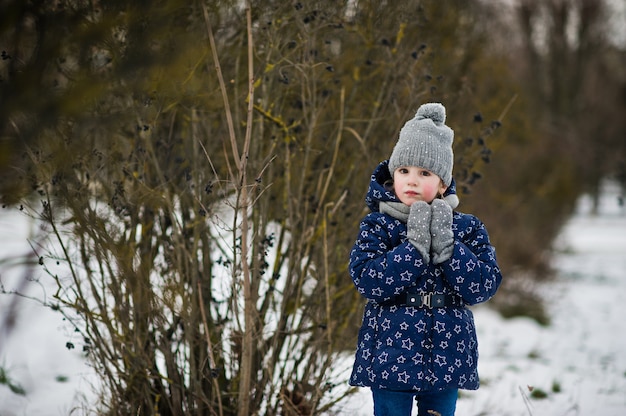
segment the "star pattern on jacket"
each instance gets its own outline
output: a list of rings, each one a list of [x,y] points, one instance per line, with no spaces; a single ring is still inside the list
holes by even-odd
[[[427,264],[406,236],[406,224],[388,215],[378,212],[379,201],[398,201],[382,184],[386,173],[374,171],[366,201],[372,212],[362,220],[357,238],[350,254],[350,275],[359,293],[367,299],[350,381],[352,385],[404,390],[428,391],[450,388],[477,389],[479,383],[477,370],[478,348],[472,312],[467,306],[486,301],[494,295],[502,278],[485,226],[477,217],[454,211],[453,218],[454,247],[451,258],[438,265]],[[433,293],[454,296],[462,300],[463,305],[432,308],[409,306],[397,302],[398,296],[406,293],[424,294]],[[383,163],[378,169],[387,168]]]

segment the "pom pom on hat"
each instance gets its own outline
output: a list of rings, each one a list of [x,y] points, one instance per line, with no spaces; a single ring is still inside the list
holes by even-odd
[[[436,125],[440,126],[444,124],[446,119],[446,112],[445,108],[442,104],[438,103],[428,103],[419,107],[416,113],[415,117],[419,119],[431,119]]]
[[[414,118],[406,122],[400,132],[398,141],[395,146],[389,161],[389,170],[392,176],[395,169],[404,166],[416,166],[427,169],[436,174],[442,179],[445,185],[449,186],[452,180],[452,172],[454,159],[452,148],[454,133],[445,123],[446,117],[445,107],[439,103],[427,103],[419,107]]]

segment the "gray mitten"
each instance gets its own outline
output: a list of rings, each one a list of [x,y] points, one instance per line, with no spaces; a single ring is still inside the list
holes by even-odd
[[[428,264],[430,260],[430,256],[431,236],[430,232],[431,216],[431,208],[425,201],[416,201],[410,206],[410,210],[407,222],[407,236],[412,245],[416,247],[419,252],[422,256],[426,264]]]
[[[449,259],[453,253],[454,243],[454,237],[452,229],[452,222],[453,216],[451,207],[448,203],[441,199],[436,199],[431,202],[432,212],[430,230],[431,239],[432,259],[434,264],[439,264]]]

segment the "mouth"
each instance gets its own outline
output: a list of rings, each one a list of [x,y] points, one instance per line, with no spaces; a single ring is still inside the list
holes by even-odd
[[[415,198],[419,197],[419,193],[418,193],[414,191],[406,191],[404,194],[409,198]]]

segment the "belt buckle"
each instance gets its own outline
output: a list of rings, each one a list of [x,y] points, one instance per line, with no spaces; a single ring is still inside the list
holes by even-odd
[[[445,301],[445,295],[443,294],[433,294],[431,297],[431,301],[432,307],[444,307],[446,302]]]
[[[422,305],[428,307],[428,308],[432,308],[432,294],[430,293],[427,294],[423,295],[422,294],[421,299]]]

